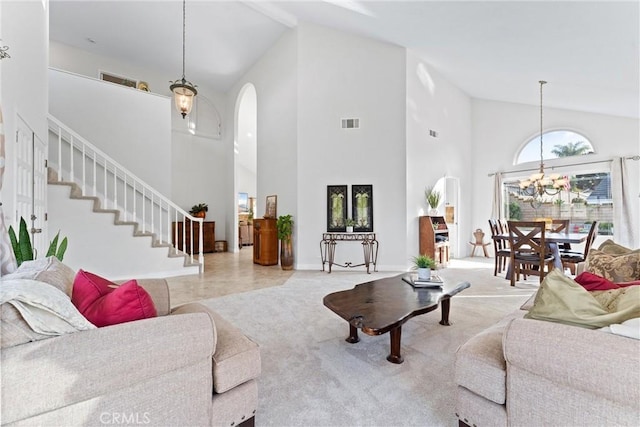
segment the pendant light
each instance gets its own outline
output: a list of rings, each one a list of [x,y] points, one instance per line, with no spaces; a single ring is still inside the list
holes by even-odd
[[[183,0],[183,27],[182,50],[182,78],[174,81],[170,86],[170,89],[174,95],[175,105],[178,112],[182,115],[183,119],[191,112],[194,98],[197,94],[196,86],[185,79],[185,32],[186,27],[185,23],[186,7],[185,9],[186,0]]]
[[[545,175],[543,159],[543,100],[542,96],[543,90],[543,85],[548,82],[539,80],[540,88],[540,163],[539,172],[531,175],[529,178],[520,182],[521,193],[527,196],[531,196],[531,206],[537,209],[542,203],[545,195],[556,195],[560,191],[565,188],[567,181],[558,174]]]

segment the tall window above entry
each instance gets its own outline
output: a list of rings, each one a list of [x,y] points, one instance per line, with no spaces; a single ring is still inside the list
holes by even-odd
[[[551,131],[543,133],[543,158],[546,160],[556,158],[574,156],[579,156],[594,153],[594,148],[587,138],[573,131],[561,130]],[[518,155],[516,162],[518,164],[535,161],[539,163],[540,155],[540,137],[536,136],[526,143]]]

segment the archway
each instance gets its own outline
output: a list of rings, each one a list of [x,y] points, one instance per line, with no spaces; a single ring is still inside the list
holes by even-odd
[[[234,216],[237,227],[235,227],[234,252],[240,248],[253,245],[251,220],[256,213],[255,201],[257,196],[257,94],[253,84],[248,83],[243,86],[238,95],[235,108],[234,145],[234,165],[235,171],[234,176],[235,212]]]

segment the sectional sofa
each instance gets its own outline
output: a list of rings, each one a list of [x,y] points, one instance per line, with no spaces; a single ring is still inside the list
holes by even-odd
[[[168,285],[161,278],[137,281],[152,298],[157,312],[156,317],[54,336],[46,336],[33,332],[15,307],[7,302],[0,306],[2,343],[1,424],[11,426],[34,425],[80,425],[137,424],[171,426],[222,425],[227,426],[254,425],[257,407],[257,380],[261,371],[259,347],[234,326],[202,305],[194,303],[170,309]],[[37,269],[20,267],[17,272],[3,278],[2,286],[12,280],[33,280],[50,284],[70,294],[75,272],[52,257],[40,262]]]

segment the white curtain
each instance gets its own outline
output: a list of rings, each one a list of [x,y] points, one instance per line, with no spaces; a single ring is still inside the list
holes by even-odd
[[[4,216],[2,202],[0,199],[0,277],[6,274],[13,272],[17,267],[15,259],[8,235],[7,229],[4,222]],[[5,144],[2,111],[0,107],[0,190],[2,189],[3,181],[3,177],[5,170],[5,165],[6,161],[5,156]]]
[[[491,218],[500,219],[502,218],[502,213],[503,197],[502,188],[503,174],[497,171],[494,175],[494,183],[493,194],[492,207]]]
[[[634,211],[631,204],[634,202],[629,193],[629,184],[627,159],[621,158],[614,158],[612,161],[611,175],[612,191],[614,223],[614,240],[621,245],[633,248],[640,246],[637,234],[637,229],[638,219],[634,217]]]

